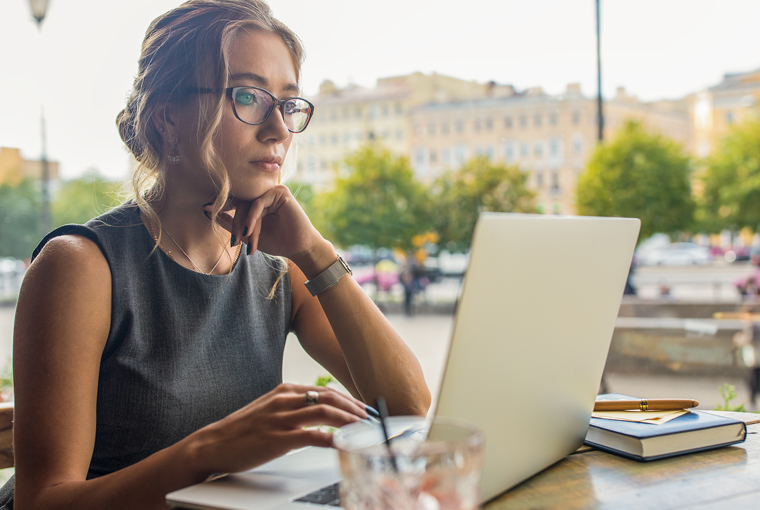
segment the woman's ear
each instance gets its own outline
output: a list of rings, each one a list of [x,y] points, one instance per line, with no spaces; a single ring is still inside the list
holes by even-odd
[[[177,108],[171,104],[165,103],[160,103],[156,105],[151,113],[151,120],[156,128],[166,140],[176,140],[178,136],[177,129]]]

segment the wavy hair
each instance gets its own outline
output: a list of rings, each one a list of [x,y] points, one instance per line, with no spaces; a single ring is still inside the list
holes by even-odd
[[[198,104],[197,141],[200,164],[209,175],[218,192],[212,207],[211,219],[215,233],[223,244],[218,217],[230,196],[230,183],[225,166],[212,142],[220,126],[225,98],[223,94],[187,94],[201,86],[223,91],[227,86],[229,71],[229,52],[234,39],[241,30],[252,29],[271,32],[282,38],[291,53],[297,80],[300,80],[300,67],[303,60],[303,47],[299,39],[286,25],[274,18],[268,5],[263,0],[190,0],[159,17],[151,23],[146,32],[138,65],[138,72],[125,108],[118,114],[116,122],[121,138],[134,156],[138,164],[132,175],[132,197],[142,212],[152,221],[160,225],[158,214],[149,202],[163,196],[167,164],[163,153],[164,137],[150,118],[156,107],[162,104],[185,105],[192,97]],[[287,270],[287,265],[279,256],[281,272],[268,296],[272,297],[277,284]],[[159,228],[156,248],[160,244],[161,232]]]

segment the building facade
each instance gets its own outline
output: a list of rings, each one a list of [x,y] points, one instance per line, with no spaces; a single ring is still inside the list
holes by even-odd
[[[24,179],[31,179],[37,181],[42,181],[42,162],[39,160],[28,160],[23,158],[18,148],[0,147],[0,184],[6,184],[15,185]],[[48,164],[49,178],[52,183],[57,183],[59,176],[59,162],[49,161]]]
[[[377,86],[371,90],[355,87],[339,90],[330,82],[324,83],[318,96],[313,99],[316,109],[312,123],[298,143],[298,165],[293,179],[325,187],[331,184],[346,155],[368,142],[380,143],[395,154],[408,157],[417,177],[424,183],[430,183],[448,170],[455,169],[473,157],[483,156],[493,161],[517,165],[528,174],[527,184],[536,192],[539,210],[546,213],[575,214],[575,184],[596,144],[597,132],[596,99],[582,95],[579,84],[569,84],[563,94],[551,95],[537,87],[518,92],[511,86],[492,83],[481,84],[435,75],[415,74],[378,80]],[[647,129],[679,142],[688,151],[693,150],[693,128],[688,100],[644,103],[619,88],[616,96],[604,103],[605,124],[604,137],[609,140],[628,119],[639,120]]]

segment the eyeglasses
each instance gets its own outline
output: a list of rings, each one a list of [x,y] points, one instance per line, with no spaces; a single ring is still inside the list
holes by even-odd
[[[298,97],[291,97],[280,100],[266,90],[258,87],[231,87],[226,89],[227,96],[231,99],[233,110],[237,118],[244,123],[251,125],[260,125],[267,121],[277,106],[279,106],[283,120],[288,130],[293,133],[299,133],[305,130],[314,112],[314,105],[305,99]]]

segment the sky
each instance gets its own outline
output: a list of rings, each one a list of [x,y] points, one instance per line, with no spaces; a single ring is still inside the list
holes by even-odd
[[[436,0],[269,0],[275,15],[297,33],[307,48],[301,83],[305,96],[315,95],[322,80],[329,79],[341,87],[351,83],[372,88],[377,78],[420,72],[434,72],[463,79],[511,84],[519,89],[540,86],[549,93],[562,93],[567,83],[578,82],[587,96],[596,95],[595,0]],[[136,72],[141,42],[148,24],[156,17],[179,4],[176,0],[130,0],[123,3],[99,0],[52,0],[40,32],[31,16],[27,0],[0,0],[0,146],[19,147],[27,159],[39,159],[41,148],[40,111],[45,110],[49,158],[60,162],[61,177],[70,180],[94,169],[109,178],[124,178],[128,173],[127,154],[115,128],[115,116],[122,109]],[[601,0],[603,94],[610,97],[620,85],[643,100],[674,99],[719,83],[724,73],[760,69],[760,47],[756,36],[760,18],[760,0]]]

